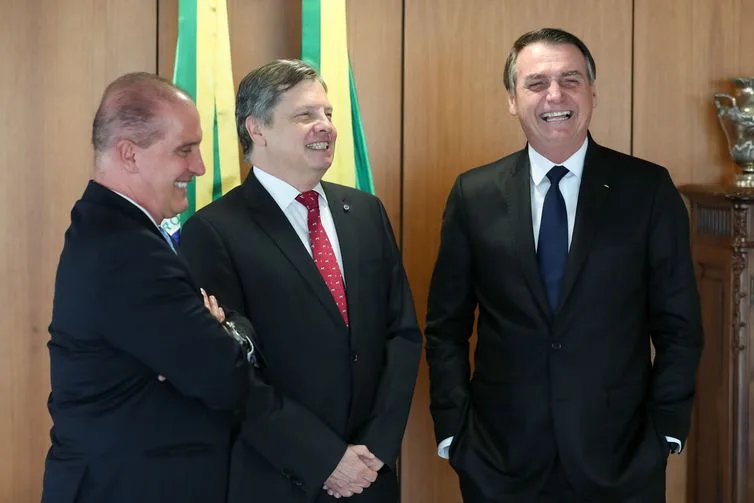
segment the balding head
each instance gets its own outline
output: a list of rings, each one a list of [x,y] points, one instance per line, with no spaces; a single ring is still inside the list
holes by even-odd
[[[94,119],[92,130],[92,142],[97,159],[121,139],[129,140],[142,148],[146,148],[164,136],[162,111],[165,105],[184,100],[191,100],[187,94],[169,82],[155,75],[143,72],[124,74],[114,81],[106,88]]]
[[[189,96],[170,83],[154,75],[145,73],[132,73],[120,77],[107,87],[93,122],[92,141],[95,152],[94,181],[134,201],[149,213],[156,222],[173,217],[188,207],[187,185],[196,176],[201,176],[205,171],[200,150],[202,134],[198,111]]]

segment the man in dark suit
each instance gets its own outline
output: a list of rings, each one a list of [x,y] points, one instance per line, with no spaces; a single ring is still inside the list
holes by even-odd
[[[665,501],[664,484],[667,454],[680,451],[688,432],[702,337],[698,299],[689,246],[688,220],[684,205],[665,168],[600,146],[587,134],[592,111],[596,104],[595,65],[589,50],[576,36],[558,29],[542,29],[522,35],[514,44],[504,70],[511,114],[517,116],[528,141],[527,147],[500,160],[460,175],[451,190],[444,214],[440,248],[431,283],[426,330],[426,353],[430,369],[431,403],[439,454],[447,458],[458,474],[465,503],[512,502],[612,503]],[[478,317],[474,375],[470,374],[469,343],[477,308]],[[652,362],[650,340],[657,351]]]
[[[236,119],[245,159],[254,167],[243,184],[192,216],[182,230],[181,248],[200,282],[253,322],[265,363],[265,383],[252,384],[240,437],[232,450],[230,496],[231,503],[272,502],[322,502],[353,495],[360,502],[394,502],[397,498],[396,459],[407,419],[421,351],[421,338],[408,285],[386,212],[377,197],[345,186],[319,181],[333,162],[336,134],[325,86],[314,68],[298,60],[278,60],[256,69],[243,79],[238,89]]]
[[[232,421],[248,390],[248,366],[241,346],[223,329],[224,314],[214,298],[203,298],[185,263],[172,248],[172,242],[161,234],[157,224],[187,208],[186,183],[205,172],[198,146],[202,135],[197,111],[189,96],[155,76],[138,72],[118,78],[106,89],[93,123],[94,177],[73,209],[57,271],[49,343],[52,391],[47,405],[54,423],[51,433],[52,445],[46,458],[42,500],[46,503],[215,503],[226,499]]]

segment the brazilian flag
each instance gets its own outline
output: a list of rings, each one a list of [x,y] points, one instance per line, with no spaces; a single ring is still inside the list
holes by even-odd
[[[199,111],[203,136],[200,150],[206,169],[206,174],[193,180],[187,188],[189,205],[186,211],[172,219],[164,221],[162,225],[175,239],[179,239],[180,226],[196,211],[240,184],[240,166],[237,133],[235,127],[235,94],[232,73],[227,7],[226,0],[179,0],[178,35],[173,80],[175,84],[189,93],[194,100]]]
[[[338,137],[334,160],[324,179],[333,182],[357,188],[370,193],[374,193],[374,187],[354,80],[349,61],[347,45],[346,0],[302,0],[302,44],[301,59],[311,64],[319,70],[328,87],[328,96],[333,106],[333,122],[338,132]]]

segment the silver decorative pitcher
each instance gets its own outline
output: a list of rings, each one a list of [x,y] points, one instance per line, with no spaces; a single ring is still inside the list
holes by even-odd
[[[742,187],[754,187],[754,78],[736,78],[732,79],[735,88],[734,97],[726,93],[714,93],[714,102],[718,113],[718,117],[725,134],[729,148],[729,153],[737,165],[742,169],[735,179],[735,185]]]

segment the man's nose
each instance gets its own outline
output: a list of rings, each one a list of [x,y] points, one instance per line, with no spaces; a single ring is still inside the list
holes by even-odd
[[[196,161],[190,166],[190,171],[194,173],[198,176],[202,176],[206,171],[205,165],[202,158],[201,154],[197,151]]]
[[[548,100],[552,101],[556,101],[560,99],[562,95],[561,88],[559,84],[556,80],[552,80],[549,87],[548,92]]]

